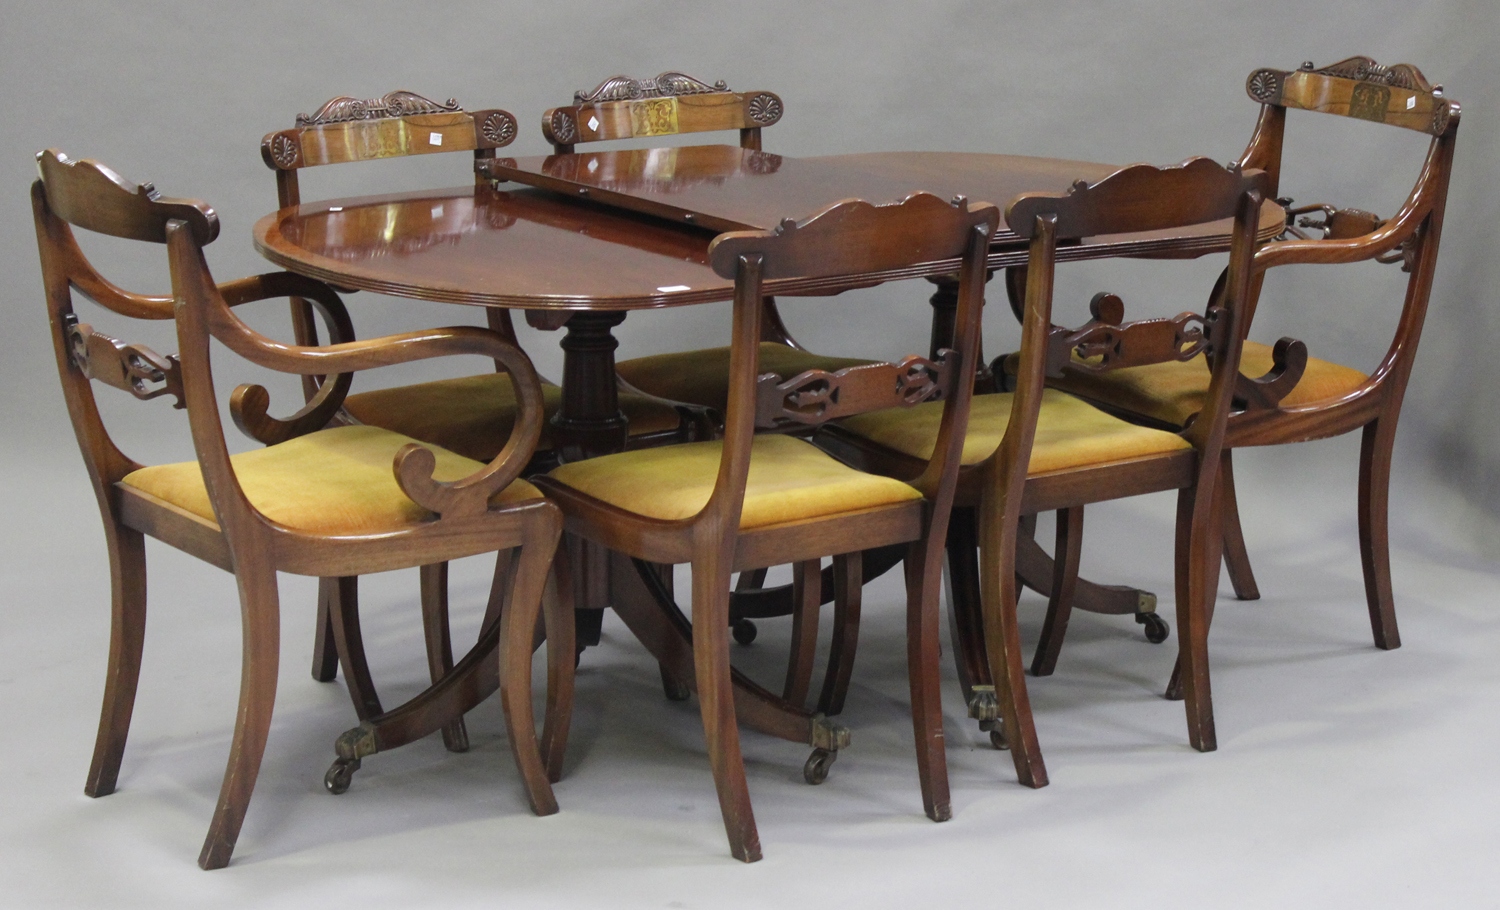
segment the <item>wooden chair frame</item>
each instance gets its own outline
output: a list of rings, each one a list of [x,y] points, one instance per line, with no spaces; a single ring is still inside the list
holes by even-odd
[[[728,650],[728,606],[730,574],[770,565],[806,562],[831,553],[857,554],[868,548],[908,543],[908,652],[920,780],[927,814],[936,821],[950,817],[938,682],[938,603],[944,530],[957,476],[958,446],[971,397],[986,251],[999,217],[993,206],[944,203],[928,194],[916,194],[899,205],[876,207],[860,201],[842,202],[803,222],[785,221],[776,231],[727,233],[713,241],[709,257],[717,274],[735,278],[730,397],[717,482],[708,503],[697,515],[677,521],[656,520],[624,511],[546,476],[536,481],[562,508],[568,532],[650,564],[692,564],[692,648],[705,735],[732,854],[743,861],[759,860],[760,850],[740,750]],[[797,275],[848,275],[850,287],[868,285],[870,272],[963,256],[959,329],[945,367],[917,372],[942,377],[913,395],[911,403],[940,395],[946,400],[937,449],[913,483],[927,499],[745,530],[739,528],[755,430],[785,421],[814,422],[840,411],[898,404],[897,377],[915,365],[854,368],[831,374],[813,371],[785,384],[773,374],[758,375],[759,335],[763,314],[762,280]],[[831,753],[845,735],[818,737],[833,728],[813,723],[813,745]],[[858,589],[858,562],[843,561],[844,588]],[[847,674],[830,665],[828,688],[847,686]],[[828,408],[831,387],[839,406]]]
[[[1023,516],[1054,510],[1080,520],[1082,504],[1178,488],[1179,492],[1176,584],[1181,660],[1189,670],[1186,708],[1190,742],[1202,752],[1216,748],[1208,675],[1205,629],[1220,560],[1214,492],[1241,341],[1236,328],[1247,297],[1258,210],[1266,180],[1264,173],[1223,167],[1201,157],[1167,169],[1133,164],[1091,185],[1080,180],[1067,195],[1025,194],[1012,202],[1005,216],[1012,231],[1031,242],[1025,282],[1020,364],[1007,428],[994,454],[960,470],[956,507],[978,509],[980,610],[955,595],[955,655],[970,714],[984,726],[999,719],[1021,783],[1035,788],[1049,782],[1032,721],[1015,612],[1017,597],[1016,554]],[[1214,380],[1205,414],[1183,433],[1194,448],[1034,474],[1029,466],[1046,375],[1066,364],[1076,349],[1107,348],[1112,354],[1101,370],[1190,357],[1207,350],[1212,359]],[[1101,298],[1095,300],[1096,322],[1076,332],[1051,323],[1053,273],[1059,240],[1193,224],[1231,216],[1235,219],[1228,276],[1206,314],[1112,325],[1102,322]],[[904,477],[919,469],[916,460],[836,425],[824,429],[820,444],[860,469]],[[1077,575],[1076,554],[1059,554],[1056,586],[1066,591]]]
[[[1247,95],[1262,105],[1256,128],[1238,164],[1267,172],[1272,195],[1278,193],[1287,113],[1290,108],[1349,117],[1426,133],[1433,137],[1413,189],[1397,214],[1386,220],[1367,212],[1322,204],[1293,206],[1290,199],[1279,200],[1288,207],[1288,233],[1257,254],[1243,327],[1246,333],[1256,312],[1265,271],[1289,263],[1347,263],[1366,260],[1397,263],[1409,274],[1401,315],[1386,355],[1364,383],[1336,400],[1290,407],[1280,403],[1301,378],[1308,354],[1304,342],[1283,337],[1273,349],[1274,369],[1264,377],[1240,377],[1226,435],[1226,451],[1243,446],[1287,444],[1362,430],[1358,504],[1362,567],[1374,642],[1381,649],[1400,647],[1391,587],[1388,545],[1388,488],[1396,424],[1429,301],[1461,108],[1409,63],[1386,67],[1359,55],[1319,69],[1306,62],[1297,70],[1257,69],[1245,81]],[[1231,462],[1227,457],[1220,477],[1226,569],[1241,600],[1260,597],[1241,531]],[[1117,412],[1139,422],[1156,424],[1145,417]],[[1069,385],[1070,390],[1087,399],[1087,390]],[[1323,234],[1315,240],[1303,228],[1314,228]]]
[[[65,397],[103,517],[112,571],[113,622],[107,683],[87,794],[100,797],[115,790],[139,675],[146,605],[144,536],[151,536],[234,574],[239,589],[244,644],[239,707],[225,778],[198,864],[208,870],[228,864],[255,783],[271,718],[277,679],[279,626],[276,571],[335,578],[431,563],[507,548],[520,548],[509,605],[499,622],[490,622],[467,661],[469,673],[451,677],[396,710],[364,719],[354,759],[427,734],[471,703],[475,689],[501,688],[514,754],[533,809],[543,815],[557,810],[531,718],[530,664],[543,586],[562,523],[557,509],[541,498],[502,508],[488,506],[489,498],[520,475],[540,430],[540,388],[526,355],[496,333],[476,328],[446,328],[363,341],[348,341],[348,318],[336,294],[317,281],[282,272],[215,286],[201,251],[218,233],[217,215],[202,202],[161,198],[150,185],[133,185],[96,161],[73,162],[51,149],[38,155],[40,174],[32,196],[54,344]],[[496,359],[514,372],[525,412],[503,452],[475,475],[453,483],[432,480],[433,454],[421,445],[407,445],[392,466],[403,493],[436,515],[397,530],[359,535],[322,534],[285,527],[259,513],[242,491],[226,446],[210,365],[211,339],[264,368],[296,374],[332,376],[302,409],[284,420],[267,415],[268,393],[256,385],[240,386],[229,402],[236,424],[263,443],[275,443],[324,428],[341,402],[351,372],[448,355],[475,354]],[[217,519],[210,521],[121,482],[141,466],[116,447],[101,421],[90,380],[102,381],[145,399],[171,394],[187,409],[193,442]],[[128,239],[166,243],[174,296],[144,297],[115,287],[95,271],[78,247],[69,225]],[[234,316],[231,306],[275,297],[300,297],[322,312],[337,343],[324,347],[280,344],[255,332]],[[121,316],[176,320],[181,361],[112,339],[79,322],[72,307],[74,290]],[[560,662],[572,664],[566,629],[549,650],[549,690]],[[547,621],[555,628],[570,627],[549,604]],[[560,688],[548,696],[565,705],[571,695]],[[555,678],[559,686],[571,685],[571,674]],[[474,668],[494,670],[493,683]],[[496,668],[495,642],[504,645]]]

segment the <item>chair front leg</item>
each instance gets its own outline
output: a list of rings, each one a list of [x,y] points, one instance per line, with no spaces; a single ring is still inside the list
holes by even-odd
[[[757,861],[762,857],[751,806],[740,745],[732,689],[729,656],[728,602],[730,573],[727,561],[716,551],[692,563],[693,625],[692,643],[697,687],[708,752],[732,856],[744,862]]]
[[[938,822],[949,820],[952,814],[943,728],[939,651],[941,614],[939,599],[944,551],[941,545],[933,546],[925,539],[912,544],[905,562],[905,577],[907,588],[907,653],[910,691],[920,786],[927,817]]]
[[[1176,606],[1179,635],[1179,656],[1168,689],[1168,698],[1180,696],[1184,702],[1190,741],[1195,750],[1206,752],[1216,750],[1216,735],[1212,709],[1206,641],[1211,618],[1221,556],[1217,543],[1219,515],[1214,507],[1212,492],[1194,488],[1179,491],[1175,574],[1176,578]]]
[[[1368,606],[1374,640],[1378,648],[1387,650],[1401,647],[1395,611],[1390,571],[1388,532],[1388,505],[1392,450],[1396,423],[1393,416],[1366,424],[1362,433],[1360,464],[1358,510],[1361,557]]]
[[[1025,786],[1037,788],[1047,785],[1048,780],[1030,708],[1016,610],[1018,587],[1014,564],[1017,536],[1015,532],[1005,533],[1003,510],[988,497],[981,507],[980,547],[981,603],[987,656],[1010,750],[1019,780]]]
[[[143,535],[106,517],[106,534],[112,580],[112,612],[111,635],[105,690],[92,761],[85,788],[86,796],[99,797],[114,792],[131,721],[141,665],[146,617],[146,568]]]
[[[538,744],[532,706],[532,659],[536,629],[553,554],[561,534],[561,520],[557,512],[538,512],[546,518],[534,520],[525,537],[517,564],[511,597],[501,619],[500,695],[510,746],[533,812],[540,816],[556,813],[559,809],[549,782],[548,768]],[[570,664],[574,656],[570,653],[563,658]],[[557,652],[549,648],[549,663]],[[562,638],[570,637],[559,628]],[[549,665],[549,683],[552,675]]]
[[[206,870],[221,868],[229,863],[260,768],[273,711],[279,662],[279,603],[275,570],[256,558],[237,560],[236,576],[240,594],[243,638],[241,687],[235,729],[217,806],[199,858],[199,866]]]

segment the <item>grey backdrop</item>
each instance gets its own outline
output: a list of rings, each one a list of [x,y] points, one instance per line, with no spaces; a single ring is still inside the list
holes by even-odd
[[[1488,101],[1500,80],[1493,44],[1500,16],[1491,0],[1211,3],[834,2],[442,3],[93,3],[64,1],[7,3],[0,58],[7,88],[0,160],[0,245],[10,257],[0,347],[5,416],[30,428],[11,443],[22,458],[53,458],[69,436],[51,373],[26,195],[35,150],[50,146],[106,161],[131,179],[154,181],[165,193],[209,199],[224,221],[210,260],[221,280],[267,268],[248,244],[249,227],[275,204],[271,176],[258,157],[258,138],[338,93],[370,98],[395,88],[516,112],[524,128],[512,151],[542,153],[539,113],[609,74],[651,75],[667,69],[782,94],[788,113],[766,137],[767,148],[793,155],[905,149],[981,150],[1117,162],[1172,162],[1194,153],[1227,160],[1241,151],[1257,112],[1241,86],[1250,69],[1367,54],[1384,63],[1413,62],[1465,105],[1452,196],[1429,322],[1397,445],[1403,465],[1435,473],[1477,507],[1467,520],[1476,537],[1500,508],[1500,417],[1491,405],[1492,373],[1478,369],[1500,326],[1494,305],[1500,270],[1494,242],[1496,121]],[[1400,298],[1393,270],[1295,270],[1270,284],[1256,336],[1299,335],[1319,354],[1368,368],[1378,361]],[[1302,200],[1351,204],[1390,214],[1403,196],[1424,147],[1421,136],[1309,115],[1293,118],[1284,191]],[[880,314],[851,325],[797,313],[793,326],[806,341],[830,350],[891,351],[893,328],[920,325],[915,288],[868,295]],[[452,185],[466,179],[463,156],[432,156],[437,160],[329,170],[306,177],[307,198],[395,186]],[[620,331],[624,355],[723,338],[711,307],[703,311],[631,318]],[[360,296],[351,299],[362,335],[414,324],[474,319],[475,313]],[[1133,312],[1190,304],[1201,292],[1193,283],[1185,301],[1152,290],[1148,272],[1126,270]],[[555,335],[527,339],[540,367],[556,376]],[[131,259],[117,273],[163,287],[162,278]],[[1074,298],[1086,299],[1093,273],[1081,273]],[[1004,326],[990,327],[990,347],[1005,347]]]
[[[564,868],[569,904],[660,905],[666,882],[705,881],[703,905],[757,906],[778,886],[786,898],[911,905],[931,876],[988,869],[1001,848],[1022,876],[967,875],[969,889],[1020,886],[1082,906],[1159,906],[1152,888],[1167,887],[1188,907],[1217,886],[1216,906],[1294,905],[1311,894],[1411,902],[1387,877],[1464,906],[1493,898],[1494,726],[1497,633],[1492,598],[1500,500],[1500,430],[1487,354],[1499,334],[1495,92],[1500,9],[1493,0],[1220,3],[930,2],[351,3],[11,2],[0,13],[5,118],[0,153],[0,246],[10,270],[0,289],[0,417],[6,422],[0,673],[6,897],[27,905],[207,905],[310,904],[314,894],[418,905],[456,887],[474,905],[526,883],[539,903],[556,889],[546,862],[576,848],[605,871]],[[1267,601],[1222,611],[1215,627],[1215,691],[1225,748],[1213,756],[1182,755],[1181,713],[1158,698],[1170,655],[1097,618],[1078,617],[1057,681],[1033,686],[1055,785],[1033,795],[993,785],[995,761],[949,703],[949,747],[963,811],[949,826],[927,826],[911,803],[897,591],[888,583],[869,596],[861,680],[887,693],[855,721],[872,749],[841,759],[839,778],[808,799],[789,758],[768,749],[753,775],[768,860],[752,870],[727,869],[693,716],[662,706],[652,668],[619,629],[584,664],[566,811],[550,822],[531,819],[493,782],[512,775],[490,715],[474,762],[449,763],[439,750],[404,749],[341,802],[316,792],[330,732],[348,724],[341,691],[307,684],[310,586],[283,581],[287,648],[276,730],[235,868],[203,877],[190,864],[217,789],[234,692],[233,594],[222,574],[155,547],[151,643],[122,794],[97,802],[78,796],[98,702],[108,588],[96,517],[56,386],[27,197],[35,151],[51,145],[217,207],[225,229],[208,256],[220,280],[267,269],[248,241],[251,224],[274,206],[273,178],[258,157],[259,137],[338,94],[374,97],[396,88],[514,112],[523,125],[514,153],[542,154],[539,113],[613,73],[649,76],[668,69],[780,93],[788,108],[765,147],[791,156],[908,148],[989,151],[1120,162],[1236,157],[1257,115],[1242,82],[1254,67],[1328,63],[1356,54],[1416,64],[1466,106],[1432,307],[1397,443],[1396,583],[1408,645],[1388,656],[1371,653],[1353,542],[1353,440],[1241,459],[1248,532]],[[1380,357],[1400,303],[1400,274],[1374,267],[1288,270],[1268,284],[1255,337],[1301,336],[1317,354],[1369,369]],[[1426,147],[1422,136],[1310,115],[1292,118],[1285,193],[1393,213]],[[828,301],[786,304],[793,330],[813,348],[836,353],[902,353],[925,323],[922,285],[860,291],[860,319],[824,316]],[[1086,569],[1169,590],[1170,501],[1092,516]],[[1108,263],[1064,272],[1059,307],[1077,317],[1092,290],[1120,290],[1134,314],[1195,306],[1220,263],[1210,258],[1167,273],[1151,263]],[[466,155],[310,172],[306,198],[467,182]],[[623,356],[724,340],[725,307],[632,315],[619,331]],[[358,294],[348,298],[361,334],[478,318],[474,311]],[[412,578],[366,585],[370,641],[410,651]],[[113,403],[144,422],[126,435],[146,452],[188,457],[185,421],[168,407]],[[122,283],[165,289],[160,251],[88,246]],[[556,336],[527,331],[523,340],[545,374],[558,375]],[[804,878],[811,867],[847,869],[859,856],[870,864],[851,893],[848,877]],[[1015,342],[1007,319],[991,319],[985,344],[994,353]],[[465,603],[483,597],[483,566],[454,584]],[[1072,874],[1073,856],[1086,856],[1094,876]],[[426,673],[413,651],[401,680]],[[758,659],[774,664],[775,629]],[[170,350],[166,331],[144,337]],[[285,329],[280,307],[264,323]]]

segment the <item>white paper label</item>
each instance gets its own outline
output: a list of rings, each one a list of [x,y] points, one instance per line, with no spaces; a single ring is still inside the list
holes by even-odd
[[[1414,108],[1416,104],[1416,99],[1414,96],[1407,99],[1406,105],[1406,109],[1410,110]]]
[[[443,142],[443,137],[441,133],[435,132],[429,133],[429,144],[433,146],[441,146]]]

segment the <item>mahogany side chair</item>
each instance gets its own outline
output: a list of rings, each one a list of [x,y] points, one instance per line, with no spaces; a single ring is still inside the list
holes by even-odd
[[[557,154],[570,154],[581,144],[737,129],[742,149],[762,151],[762,129],[779,122],[785,109],[780,97],[768,91],[732,92],[722,80],[711,85],[677,72],[665,72],[653,79],[639,80],[621,75],[604,80],[591,90],[575,92],[573,105],[546,110],[542,119],[543,132]],[[615,364],[623,392],[643,392],[657,398],[710,409],[721,419],[727,405],[730,347],[720,347],[636,357]],[[768,297],[762,310],[760,369],[788,379],[812,368],[829,372],[872,362],[867,359],[826,356],[805,350],[789,333],[772,298]],[[736,640],[748,645],[758,634],[753,619],[785,615],[781,601],[772,601],[769,610],[747,606],[765,580],[765,569],[743,574],[738,583],[738,592],[749,596],[731,602],[730,620]],[[816,592],[825,603],[834,586],[831,570],[812,577],[818,565],[793,566],[794,602],[801,603],[803,590]],[[798,638],[817,634],[815,611],[806,617],[814,626],[797,630]]]
[[[532,809],[540,815],[557,811],[533,725],[530,674],[536,625],[550,562],[561,531],[561,513],[520,477],[541,429],[541,387],[524,352],[487,328],[444,328],[355,342],[339,296],[322,283],[283,271],[215,286],[201,250],[218,235],[218,217],[206,203],[161,197],[151,185],[134,185],[95,161],[73,161],[50,149],[38,155],[40,173],[32,197],[55,353],[68,408],[102,514],[112,575],[112,636],[103,707],[86,794],[100,797],[115,790],[135,697],[142,652],[146,608],[145,537],[150,536],[234,574],[239,592],[243,642],[239,706],[225,777],[198,864],[207,870],[228,864],[256,780],[272,715],[279,658],[277,572],[342,578],[506,549],[517,551],[506,611],[482,630],[479,643],[443,681],[396,709],[371,714],[337,743],[342,767],[432,732],[472,702],[474,689],[500,689],[512,748]],[[493,359],[506,367],[516,387],[520,414],[505,447],[488,465],[375,426],[329,426],[356,371],[462,353]],[[196,461],[144,466],[123,453],[108,435],[96,404],[93,381],[119,388],[142,400],[171,396],[187,410]],[[299,411],[284,419],[268,415],[269,393],[259,385],[240,385],[228,403],[234,422],[266,448],[229,455],[210,365],[211,340],[264,369],[329,377]],[[174,296],[143,296],[120,289],[96,272],[76,243],[73,228],[166,246]],[[230,309],[252,301],[296,297],[319,311],[334,343],[325,347],[280,344],[250,329]],[[75,291],[113,318],[175,320],[181,355],[164,356],[97,331],[74,312]],[[570,625],[549,604],[547,620],[561,644],[548,647],[549,684],[571,685],[571,674],[556,675],[559,660],[571,667]],[[559,689],[548,694],[564,705],[571,697]]]
[[[1368,57],[1354,57],[1316,70],[1310,62],[1293,72],[1259,68],[1246,79],[1247,94],[1262,105],[1259,123],[1239,164],[1265,170],[1272,181],[1270,193],[1278,192],[1287,110],[1306,110],[1426,133],[1433,138],[1416,182],[1401,209],[1389,220],[1355,209],[1323,205],[1289,206],[1287,239],[1270,243],[1256,255],[1251,298],[1242,326],[1248,331],[1266,271],[1292,263],[1350,263],[1371,260],[1399,264],[1405,274],[1404,302],[1394,335],[1379,365],[1370,373],[1309,356],[1305,342],[1286,337],[1271,345],[1245,340],[1239,381],[1225,439],[1226,450],[1244,446],[1281,445],[1362,431],[1359,471],[1358,524],[1366,597],[1375,646],[1388,650],[1400,645],[1391,584],[1388,545],[1388,496],[1392,451],[1399,414],[1430,297],[1461,107],[1411,65],[1380,66]],[[1203,410],[1210,374],[1203,358],[1099,374],[1071,365],[1052,384],[1138,422],[1169,428],[1182,426]],[[1222,474],[1227,564],[1236,592],[1245,600],[1259,596],[1244,549],[1232,472]],[[1060,641],[1043,644],[1055,653]],[[1305,228],[1322,234],[1315,240]]]
[[[472,151],[475,161],[491,157],[514,140],[518,129],[513,115],[499,108],[465,112],[454,99],[439,103],[411,92],[398,91],[370,101],[343,96],[326,101],[315,113],[298,115],[295,127],[267,134],[261,142],[262,158],[276,174],[278,203],[284,209],[301,203],[300,173],[304,168],[442,152]],[[510,377],[499,363],[488,373],[348,394],[337,420],[389,429],[483,462],[493,459],[511,435],[521,406]],[[337,669],[336,627],[357,628],[357,586],[355,578],[322,579],[313,676],[321,681],[332,681]],[[644,395],[624,393],[619,400],[629,420],[631,447],[696,438],[702,417]],[[453,666],[446,600],[446,562],[421,568],[421,586],[434,608],[424,613],[430,669],[434,681]],[[528,473],[557,463],[551,440],[551,418],[562,406],[562,389],[542,380],[544,416],[538,446]],[[298,341],[315,345],[317,336],[310,306],[294,300],[291,312]],[[488,326],[514,344],[516,339],[510,312],[486,307]],[[456,223],[426,225],[430,233],[461,233],[463,212],[456,206],[449,214],[433,213],[434,221],[446,218]],[[467,748],[467,736],[461,719],[444,730],[445,743],[456,752]],[[345,676],[357,705],[374,683],[346,670]],[[498,609],[508,558],[499,558],[491,610]],[[319,380],[307,376],[305,392],[311,397]],[[490,186],[486,178],[473,178],[478,192]],[[353,619],[342,623],[335,614],[341,612]]]
[[[611,455],[561,466],[535,482],[563,509],[566,531],[647,564],[692,564],[691,647],[707,747],[732,854],[747,863],[761,856],[741,754],[729,658],[727,618],[730,574],[769,565],[806,563],[833,554],[846,581],[839,589],[857,602],[861,551],[906,543],[908,660],[919,775],[926,813],[937,822],[950,817],[938,675],[939,594],[945,525],[957,477],[959,445],[973,388],[986,250],[1000,215],[994,207],[914,193],[902,203],[878,207],[856,200],[841,202],[800,223],[787,219],[775,231],[722,233],[710,246],[710,263],[718,274],[735,279],[728,401],[723,439]],[[897,364],[864,364],[835,371],[809,370],[785,380],[763,367],[760,327],[764,324],[764,281],[792,277],[846,277],[851,288],[909,274],[913,265],[956,260],[961,274],[959,325],[953,348],[935,360],[913,356]],[[849,468],[797,436],[755,430],[808,425],[868,410],[940,399],[941,425],[937,443],[910,484]],[[809,739],[816,749],[804,774],[817,783],[816,769],[847,739],[847,731],[813,714]],[[824,689],[847,684],[835,652]],[[675,623],[687,623],[674,604],[659,602]]]
[[[1191,743],[1204,752],[1215,748],[1206,651],[1206,618],[1217,580],[1219,553],[1214,494],[1240,337],[1235,331],[1247,294],[1259,207],[1268,180],[1264,172],[1228,168],[1198,157],[1175,167],[1128,166],[1093,184],[1080,180],[1066,195],[1025,194],[1012,201],[1005,216],[1011,232],[1030,241],[1016,391],[975,396],[964,443],[956,506],[978,508],[982,616],[960,622],[954,652],[971,716],[991,724],[998,714],[1021,783],[1041,787],[1048,782],[1030,711],[1016,619],[1016,547],[1022,516],[1056,509],[1068,514],[1088,503],[1167,490],[1179,489],[1176,584],[1179,652],[1187,669],[1187,715]],[[1058,241],[1116,233],[1165,229],[1234,217],[1228,279],[1204,314],[1123,323],[1095,297],[1093,321],[1074,331],[1051,323],[1055,257]],[[1088,368],[1100,371],[1208,354],[1214,366],[1205,413],[1181,434],[1137,426],[1044,385],[1044,376],[1058,372],[1074,352],[1095,356]],[[823,429],[818,443],[855,467],[897,477],[914,477],[934,443],[938,415],[931,404],[906,410],[878,412],[842,420]],[[1062,583],[1076,581],[1077,559],[1057,561],[1071,573]]]

